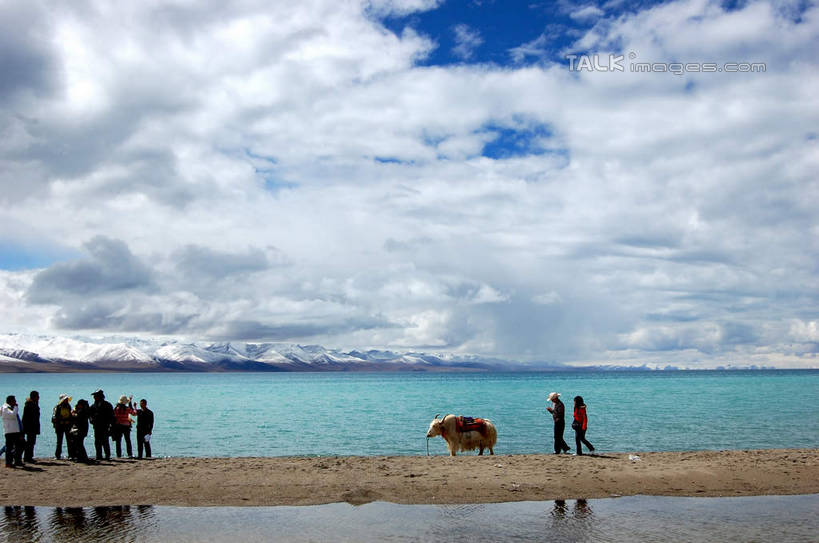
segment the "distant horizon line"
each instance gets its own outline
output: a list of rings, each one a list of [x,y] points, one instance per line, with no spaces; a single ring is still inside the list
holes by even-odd
[[[643,361],[569,362],[541,359],[522,360],[495,354],[460,353],[441,349],[421,350],[417,347],[406,350],[393,347],[326,347],[319,343],[273,340],[218,339],[147,335],[101,334],[60,334],[37,332],[0,332],[0,371],[67,371],[161,371],[301,371],[305,372],[352,371],[407,371],[550,372],[573,371],[704,371],[815,370],[819,367],[781,366],[757,363],[723,363],[710,366],[692,366],[684,363]],[[122,346],[127,356],[116,357],[112,350],[98,352],[103,346]],[[37,345],[33,342],[65,339],[63,345]],[[2,337],[22,339],[3,345]],[[171,357],[167,353],[175,347],[177,351]],[[24,367],[10,369],[14,365],[23,363]],[[276,349],[284,345],[288,349]],[[51,364],[47,370],[43,364]],[[275,357],[265,356],[271,352]]]

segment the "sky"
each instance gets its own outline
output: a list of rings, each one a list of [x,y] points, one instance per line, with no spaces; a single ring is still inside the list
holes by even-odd
[[[57,335],[127,335],[213,341],[284,341],[346,349],[376,348],[485,355],[515,360],[573,364],[672,365],[696,368],[750,364],[798,368],[819,367],[819,8],[812,2],[621,1],[589,2],[394,0],[221,1],[149,0],[138,2],[0,0],[0,332]]]

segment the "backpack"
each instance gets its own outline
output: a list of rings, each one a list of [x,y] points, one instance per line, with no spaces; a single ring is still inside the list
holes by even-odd
[[[70,425],[71,421],[71,408],[66,405],[62,403],[55,406],[53,413],[52,419],[52,423],[56,426],[66,426]]]

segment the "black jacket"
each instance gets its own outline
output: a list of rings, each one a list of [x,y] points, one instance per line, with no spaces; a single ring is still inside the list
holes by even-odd
[[[154,413],[147,407],[144,409],[137,409],[137,432],[143,434],[151,434],[154,423]]]
[[[562,401],[557,398],[554,403],[554,407],[552,412],[553,420],[556,422],[565,422],[565,409],[564,405]]]
[[[30,435],[40,435],[40,410],[39,405],[29,399],[25,403],[22,419],[22,422],[25,434]]]
[[[77,428],[77,436],[83,438],[88,435],[89,425],[89,414],[84,410],[79,412],[75,411],[72,415],[72,422],[73,426]]]
[[[90,420],[95,429],[103,429],[108,430],[114,423],[114,415],[113,406],[106,400],[94,402],[89,409]]]

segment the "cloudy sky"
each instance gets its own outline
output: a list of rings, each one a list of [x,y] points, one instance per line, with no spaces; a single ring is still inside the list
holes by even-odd
[[[438,351],[566,363],[673,364],[696,367],[735,363],[819,368],[819,9],[811,2],[617,1],[594,3],[481,0],[142,1],[138,2],[1,0],[0,22],[0,333],[162,336],[186,339],[318,343],[327,347]]]

